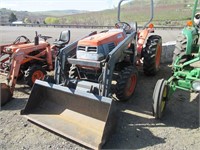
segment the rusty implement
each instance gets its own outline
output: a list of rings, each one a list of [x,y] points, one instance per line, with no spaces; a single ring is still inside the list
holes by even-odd
[[[1,106],[5,104],[9,101],[10,101],[12,97],[12,93],[9,86],[8,85],[4,83],[0,83],[0,102]]]
[[[115,125],[114,108],[112,99],[105,97],[97,96],[93,94],[81,91],[76,89],[76,90],[42,81],[36,80],[30,96],[24,110],[21,111],[21,115],[23,115],[27,118],[32,122],[37,124],[72,140],[82,144],[93,149],[99,149],[104,144],[111,133],[113,129],[113,125]]]

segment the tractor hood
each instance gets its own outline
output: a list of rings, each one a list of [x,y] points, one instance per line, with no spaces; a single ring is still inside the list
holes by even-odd
[[[117,44],[118,46],[118,43],[122,41],[126,36],[126,35],[123,31],[118,29],[113,29],[115,30],[110,30],[107,32],[100,33],[86,38],[79,41],[78,44],[78,45],[85,46],[98,46],[108,43],[114,42],[116,46]]]
[[[34,45],[34,43],[21,44],[8,46],[9,47],[5,47],[3,51],[6,53],[14,53],[16,50],[21,49],[27,49],[25,50],[29,49],[33,49],[37,50],[38,49],[42,49],[46,48],[49,44],[46,42],[40,41],[39,45]]]

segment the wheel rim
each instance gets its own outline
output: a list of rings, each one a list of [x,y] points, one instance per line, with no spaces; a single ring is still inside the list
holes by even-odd
[[[131,96],[134,91],[136,85],[137,79],[136,75],[134,75],[136,74],[132,75],[128,81],[128,83],[125,94],[126,94],[127,97]]]
[[[161,119],[165,110],[168,98],[168,91],[169,93],[168,88],[167,81],[163,80],[165,79],[162,79],[158,80],[155,86],[153,94],[153,117],[154,115],[156,119]]]
[[[157,47],[156,58],[156,69],[158,69],[160,65],[161,51],[161,47],[160,43]]]
[[[163,90],[161,102],[160,107],[161,105],[161,112],[163,112],[166,104],[167,90],[167,86],[165,86]]]
[[[44,73],[42,71],[38,70],[34,72],[32,76],[32,82],[34,83],[36,79],[42,79],[44,77]]]

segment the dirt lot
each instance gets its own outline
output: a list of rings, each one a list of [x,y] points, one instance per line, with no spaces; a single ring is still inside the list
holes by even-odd
[[[199,113],[199,96],[196,94],[191,94],[182,91],[178,91],[171,97],[166,110],[166,114],[162,120],[156,120],[152,117],[151,110],[152,97],[153,89],[157,79],[163,78],[167,78],[171,75],[171,70],[168,64],[163,64],[159,73],[154,77],[148,77],[143,74],[142,70],[140,70],[137,88],[132,99],[125,103],[117,103],[119,111],[117,112],[118,120],[115,133],[113,135],[103,148],[108,149],[163,149],[167,150],[172,149],[192,149],[190,150],[200,149]],[[20,115],[20,110],[23,109],[26,103],[31,89],[29,88],[21,82],[17,85],[13,100],[2,108],[0,112],[0,149],[14,149],[12,150],[21,149],[86,149],[86,148],[74,142],[54,134],[34,125],[21,116]],[[19,35],[15,33],[20,33],[19,29],[12,28],[14,35]],[[10,38],[6,36],[0,39],[6,40]],[[5,29],[0,31],[0,33],[6,34]],[[167,36],[171,39],[169,34],[173,32],[168,32]],[[0,81],[5,80],[1,76]],[[43,30],[47,32],[47,28]],[[35,30],[32,28],[31,32]],[[26,29],[22,29],[23,32]],[[53,34],[53,31],[49,32]],[[81,30],[80,33],[84,33]],[[26,32],[29,33],[28,29]]]

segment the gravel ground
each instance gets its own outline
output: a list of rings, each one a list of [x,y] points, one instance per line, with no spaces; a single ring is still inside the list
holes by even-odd
[[[118,110],[117,115],[118,119],[115,132],[110,138],[103,148],[108,149],[163,149],[167,150],[172,149],[192,149],[190,150],[200,149],[199,115],[199,98],[198,94],[191,94],[187,92],[177,91],[171,98],[167,106],[166,113],[162,120],[155,120],[152,116],[151,110],[152,96],[153,91],[156,81],[161,78],[167,79],[171,74],[171,69],[167,64],[163,64],[159,73],[154,77],[146,77],[140,68],[138,84],[136,90],[132,99],[125,103],[117,103]],[[0,115],[0,149],[14,149],[12,150],[21,149],[88,149],[81,145],[47,131],[29,122],[20,115],[20,110],[23,109],[26,103],[31,89],[22,82],[19,82],[16,87],[13,100],[3,107],[1,108]],[[4,77],[0,76],[0,82],[4,81]],[[16,31],[15,35],[20,32]],[[5,33],[1,29],[0,32]],[[48,32],[52,33],[54,32],[50,31]],[[32,31],[35,30],[31,28]]]
[[[199,107],[198,96],[195,94],[190,94],[182,91],[178,91],[174,94],[169,102],[166,110],[166,114],[162,120],[155,120],[152,116],[151,112],[152,94],[154,86],[157,80],[162,77],[166,78],[170,76],[170,68],[166,65],[162,65],[160,73],[155,77],[146,77],[141,71],[136,91],[132,99],[125,103],[118,103],[117,105],[119,110],[117,114],[118,118],[118,122],[116,126],[116,131],[107,143],[103,148],[114,149],[191,149],[199,149],[200,147],[199,116]],[[39,127],[34,125],[29,122],[19,114],[21,109],[23,109],[26,103],[30,89],[26,85],[18,84],[15,91],[14,98],[11,102],[4,106],[0,112],[0,149],[73,149],[85,149],[85,148],[66,139],[62,138]]]

